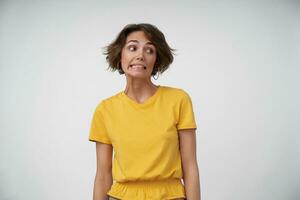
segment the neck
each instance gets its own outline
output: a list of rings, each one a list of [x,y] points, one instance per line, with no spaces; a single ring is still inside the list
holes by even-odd
[[[152,83],[151,79],[142,79],[130,78],[126,77],[127,83],[126,82],[126,87],[124,91],[125,94],[130,97],[134,99],[139,102],[141,102],[145,100],[154,94],[158,87],[158,86]]]

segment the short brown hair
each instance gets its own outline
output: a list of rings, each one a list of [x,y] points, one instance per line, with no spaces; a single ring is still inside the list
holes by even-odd
[[[106,55],[106,60],[110,66],[107,68],[112,70],[110,71],[114,71],[118,70],[119,74],[124,74],[121,65],[121,53],[126,41],[128,35],[133,32],[138,31],[143,31],[147,37],[154,45],[156,49],[157,55],[155,64],[151,75],[155,75],[157,73],[162,73],[166,70],[173,61],[173,56],[175,49],[170,48],[166,41],[163,33],[155,26],[151,24],[143,23],[137,24],[129,24],[124,27],[113,42],[106,46],[105,49],[104,55]]]

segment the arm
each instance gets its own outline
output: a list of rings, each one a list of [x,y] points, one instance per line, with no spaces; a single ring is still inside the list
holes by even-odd
[[[183,130],[179,130],[180,151],[182,160],[183,174],[184,185],[185,189],[186,195],[187,200],[201,200],[200,184],[199,175],[196,152],[196,138],[195,129],[185,129]]]
[[[95,177],[93,195],[93,200],[106,200],[108,199],[108,195],[106,194],[110,188],[113,182],[112,177],[112,154],[113,150],[112,145],[98,142],[96,142],[96,146],[97,166],[96,175]]]

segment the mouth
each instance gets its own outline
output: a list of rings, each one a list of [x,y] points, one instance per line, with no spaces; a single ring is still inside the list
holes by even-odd
[[[148,68],[144,65],[140,64],[132,64],[128,66],[130,67],[128,68],[131,68],[135,70],[145,70]]]

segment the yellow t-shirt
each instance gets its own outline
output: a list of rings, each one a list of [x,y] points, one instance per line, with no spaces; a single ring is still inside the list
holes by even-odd
[[[181,181],[183,173],[182,174],[181,158],[179,148],[178,129],[197,129],[196,125],[191,98],[183,89],[166,86],[159,86],[155,93],[143,103],[139,103],[127,96],[123,91],[101,101],[96,108],[93,117],[90,130],[89,140],[113,145],[114,153],[112,169],[112,174],[114,182],[107,194],[114,197],[124,200],[161,200],[185,197],[184,187]]]

